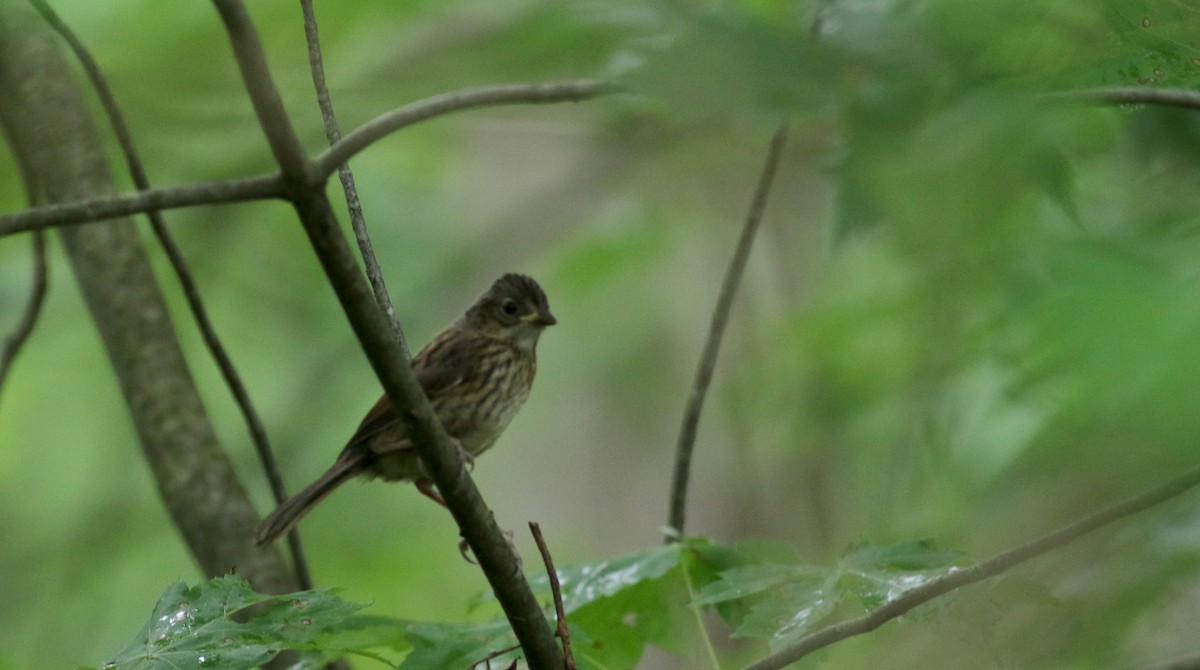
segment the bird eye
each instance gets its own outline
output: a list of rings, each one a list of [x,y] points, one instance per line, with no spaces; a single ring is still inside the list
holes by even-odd
[[[510,316],[516,315],[518,311],[518,305],[511,299],[506,299],[501,304],[500,306],[503,313]]]

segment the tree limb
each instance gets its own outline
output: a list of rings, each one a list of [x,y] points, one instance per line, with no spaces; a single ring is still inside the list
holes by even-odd
[[[466,471],[461,452],[450,442],[405,358],[359,269],[325,194],[322,181],[311,181],[313,172],[303,155],[296,150],[299,144],[268,71],[263,50],[241,0],[214,0],[231,41],[247,90],[286,181],[294,207],[333,288],[371,364],[403,421],[421,458],[476,557],[523,648],[529,666],[537,670],[560,670],[564,659],[546,619],[519,568],[518,561]]]
[[[267,433],[236,368],[217,334],[186,260],[166,226],[165,219],[159,210],[146,212],[153,231],[163,249],[183,291],[185,299],[204,342],[243,417],[249,435],[265,471],[277,504],[281,504],[287,497],[279,470],[270,447]],[[134,185],[142,192],[150,188],[149,179],[123,114],[100,67],[87,48],[73,31],[44,0],[29,0],[50,27],[62,37],[76,57],[98,96],[124,156]],[[299,536],[293,533],[288,539],[298,586],[302,589],[311,589],[313,585]]]
[[[1172,106],[1196,110],[1200,110],[1200,92],[1189,89],[1138,87],[1108,87],[1050,93],[1044,96],[1047,100],[1067,102],[1090,102],[1100,104],[1132,105],[1137,104]]]
[[[20,232],[69,224],[86,223],[119,216],[198,205],[231,203],[256,200],[289,198],[283,175],[276,173],[243,178],[205,182],[147,190],[139,193],[84,199],[74,202],[38,207],[0,215],[0,237]],[[499,86],[465,90],[432,97],[387,112],[350,133],[315,159],[312,173],[298,176],[299,182],[328,179],[340,165],[392,132],[448,113],[483,107],[514,104],[541,104],[584,100],[618,91],[615,86],[602,82],[584,81]]]
[[[485,107],[520,104],[545,104],[563,102],[577,102],[616,92],[620,89],[612,83],[592,80],[558,82],[499,85],[464,90],[431,97],[393,110],[377,117],[344,136],[342,140],[315,158],[317,174],[330,174],[340,165],[369,146],[391,133],[416,123],[455,112]]]
[[[60,226],[87,223],[158,210],[165,210],[191,206],[232,203],[259,200],[285,198],[283,181],[279,173],[245,178],[214,181],[151,189],[129,194],[83,197],[74,201],[50,204],[7,214],[0,214],[0,237],[17,233]]]
[[[133,224],[125,218],[99,224],[65,228],[59,231],[84,297],[108,353],[149,464],[167,508],[202,570],[213,577],[237,568],[261,592],[276,593],[292,591],[296,587],[279,551],[254,546],[254,526],[258,517],[230,462],[218,443],[182,355],[165,304]],[[24,1],[0,0],[0,120],[40,198],[54,203],[110,194],[114,188],[99,136],[53,36]]]

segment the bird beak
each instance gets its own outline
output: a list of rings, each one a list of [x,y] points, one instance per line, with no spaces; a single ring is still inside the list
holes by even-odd
[[[525,316],[521,318],[522,321],[535,325],[545,327],[557,324],[556,318],[547,310],[545,311],[539,311]]]

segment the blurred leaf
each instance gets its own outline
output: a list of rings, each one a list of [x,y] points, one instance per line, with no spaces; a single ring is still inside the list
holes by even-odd
[[[904,542],[885,546],[864,544],[854,549],[840,560],[839,567],[841,574],[840,583],[848,594],[860,599],[868,609],[874,609],[930,580],[945,574],[967,561],[964,553],[938,547],[930,540]]]
[[[1094,74],[1101,84],[1194,87],[1200,84],[1200,11],[1194,2],[1155,2],[1151,0],[1106,0],[1102,5],[1109,26],[1116,38],[1117,51],[1110,60],[1101,62]]]
[[[874,608],[929,580],[946,572],[964,561],[964,554],[940,548],[930,541],[911,541],[883,546],[862,544],[850,551],[833,568],[797,562],[783,563],[749,561],[745,564],[720,571],[719,578],[701,589],[693,601],[694,605],[738,605],[734,607],[718,607],[718,612],[736,625],[735,637],[755,637],[769,640],[772,648],[778,648],[810,631],[829,617],[845,597],[851,596]]]
[[[818,579],[830,573],[830,569],[804,565],[761,564],[728,569],[719,574],[719,580],[706,586],[697,594],[694,605],[710,605],[754,595],[793,581]]]
[[[470,668],[495,652],[516,645],[511,629],[506,620],[483,624],[411,623],[404,626],[408,640],[413,648],[399,667],[405,670],[441,670],[447,668]]]
[[[641,50],[639,66],[626,76],[628,86],[641,94],[668,101],[675,113],[688,117],[732,114],[776,118],[782,114],[813,111],[825,108],[832,99],[834,77],[840,70],[830,48],[809,37],[807,25],[789,25],[763,21],[728,6],[716,12],[677,17],[675,28]]]
[[[676,568],[660,577],[644,579],[617,592],[581,606],[568,616],[568,621],[586,632],[589,643],[586,656],[598,667],[635,667],[648,643],[669,650],[682,650],[682,629],[693,624],[688,613],[686,592]]]
[[[599,562],[557,568],[564,606],[582,668],[632,668],[642,656],[646,644],[655,644],[664,648],[677,648],[682,622],[687,622],[686,597],[678,571],[680,552],[685,545],[666,545]],[[423,637],[417,644],[425,645],[416,667],[448,667],[465,660],[482,658],[487,652],[513,644],[510,632],[506,638],[493,625],[508,626],[502,623],[485,625],[476,630],[470,626],[425,628],[425,623],[416,629]],[[548,576],[540,572],[528,578],[530,585],[546,604],[547,617],[554,618]],[[436,637],[427,632],[438,633],[446,631],[448,650],[439,649]],[[491,599],[491,593],[480,596],[479,600]],[[403,667],[408,669],[409,655]]]
[[[917,540],[882,546],[865,543],[861,544],[843,557],[840,564],[844,570],[865,571],[883,570],[904,571],[920,571],[962,564],[967,557],[961,552],[938,547],[932,540]]]
[[[679,549],[676,545],[666,545],[612,559],[557,569],[565,611],[569,613],[591,602],[616,595],[622,591],[636,586],[643,582],[661,577],[678,565]],[[546,575],[540,574],[529,579],[531,586],[542,593],[550,594],[549,580]]]
[[[842,595],[838,582],[833,579],[813,579],[804,581],[792,582],[776,587],[768,597],[755,602],[732,636],[768,639],[772,651],[781,648],[807,633],[820,624],[834,611]]]
[[[255,593],[242,577],[224,576],[190,588],[181,582],[170,585],[156,605],[151,619],[136,641],[102,667],[106,669],[181,667],[228,669],[255,667],[269,660],[284,649],[307,651],[338,652],[333,658],[352,650],[370,654],[364,648],[398,644],[394,632],[400,622],[378,618],[358,622],[354,614],[364,606],[343,601],[326,588],[283,596],[269,596]]]

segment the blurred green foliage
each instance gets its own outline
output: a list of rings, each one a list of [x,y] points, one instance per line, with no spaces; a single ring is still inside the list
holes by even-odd
[[[799,637],[832,613],[841,599],[859,599],[874,607],[942,573],[961,557],[921,541],[885,547],[857,546],[832,569],[802,563],[782,546],[760,542],[724,547],[694,537],[683,542],[558,570],[563,610],[569,624],[573,654],[582,670],[637,666],[648,643],[682,652],[697,636],[694,619],[680,614],[696,607],[715,606],[720,615],[738,626],[732,636],[768,639],[773,649]],[[256,667],[286,649],[300,652],[299,668],[316,668],[343,655],[394,663],[388,655],[403,652],[403,670],[434,670],[475,666],[487,659],[502,667],[518,656],[515,638],[504,618],[476,624],[417,622],[359,614],[364,606],[346,602],[327,589],[277,596],[255,594],[241,577],[225,576],[190,588],[181,582],[169,586],[134,642],[100,668],[106,670],[195,667],[234,670]],[[547,604],[546,617],[555,618],[548,576],[533,576],[531,584]]]
[[[1042,95],[1104,85],[1196,87],[1200,76],[1200,5],[1194,0],[886,0],[556,3],[524,0],[401,3],[317,3],[332,95],[345,130],[420,96],[486,83],[565,77],[614,77],[633,93],[581,105],[477,111],[413,127],[368,149],[352,164],[392,292],[413,345],[426,341],[500,271],[529,271],[545,285],[560,322],[543,340],[537,389],[497,450],[474,473],[503,526],[541,521],[560,566],[595,566],[659,542],[675,432],[719,283],[774,124],[792,119],[792,141],[731,325],[698,445],[688,532],[722,543],[768,536],[792,549],[735,547],[744,564],[693,564],[698,599],[729,619],[709,626],[729,667],[766,653],[731,634],[781,639],[886,600],[896,577],[958,562],[914,537],[982,557],[1196,465],[1200,360],[1200,121],[1193,110],[1078,105]],[[107,364],[57,250],[50,301],[0,398],[0,668],[97,666],[129,640],[165,584],[196,577],[156,498]],[[823,667],[1137,667],[1196,652],[1191,622],[1200,603],[1200,531],[1192,495],[985,584],[952,595],[900,623],[822,652]],[[280,203],[195,208],[168,215],[295,486],[324,469],[378,390],[291,214]],[[265,172],[271,163],[214,12],[205,3],[55,2],[106,70],[158,185]],[[494,608],[466,606],[485,585],[477,569],[458,560],[452,522],[403,487],[360,486],[341,491],[302,525],[317,583],[342,586],[349,600],[374,601],[373,614],[412,622],[408,663],[450,652],[455,631],[490,626]],[[579,646],[597,667],[631,667],[647,642],[671,652],[644,660],[656,667],[698,667],[703,647],[678,619],[690,617],[678,564],[650,550],[658,570],[573,611]],[[325,144],[307,70],[299,10],[290,3],[251,4],[289,110],[311,152]],[[204,355],[167,271],[160,274],[220,436],[264,509],[270,501],[236,413]],[[0,329],[15,322],[28,280],[28,245],[15,238],[0,241]],[[11,157],[0,150],[0,210],[23,206]]]

